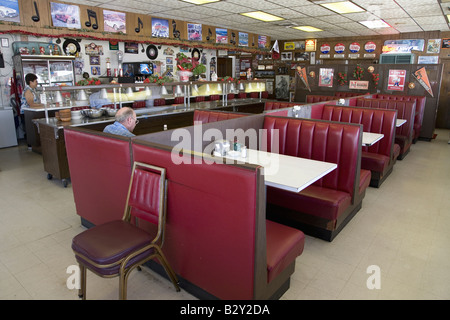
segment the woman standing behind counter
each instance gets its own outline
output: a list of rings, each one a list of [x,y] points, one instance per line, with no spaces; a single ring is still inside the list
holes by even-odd
[[[23,114],[24,113],[23,108],[41,108],[45,106],[41,103],[39,98],[36,92],[37,85],[38,85],[37,77],[34,73],[30,73],[25,76],[25,81],[26,85],[22,95],[21,104],[21,114]]]

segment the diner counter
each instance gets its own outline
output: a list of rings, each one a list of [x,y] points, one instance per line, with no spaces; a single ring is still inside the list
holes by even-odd
[[[197,109],[207,110],[231,108],[233,111],[237,111],[238,107],[256,104],[263,104],[267,101],[273,101],[268,99],[248,98],[243,99],[236,99],[228,100],[226,105],[224,105],[222,100],[198,102],[191,103],[187,105],[182,104],[178,104],[162,106],[142,108],[135,109],[138,119],[144,119],[164,115],[177,114],[187,112],[191,112]],[[44,124],[55,128],[62,129],[69,126],[80,126],[103,123],[114,121],[114,117],[106,116],[102,116],[98,118],[93,118],[83,117],[80,119],[73,119],[70,121],[61,121],[53,117],[33,119],[33,122],[39,127],[40,124]],[[49,108],[46,110],[57,110],[62,108]],[[31,109],[37,111],[42,111],[45,109]]]

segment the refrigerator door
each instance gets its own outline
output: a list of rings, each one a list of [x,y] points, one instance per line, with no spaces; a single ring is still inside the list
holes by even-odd
[[[49,61],[50,69],[50,77],[51,85],[59,85],[64,84],[70,86],[74,84],[74,80],[73,61]]]
[[[27,75],[29,73],[35,73],[38,78],[38,85],[41,86],[46,86],[50,85],[50,82],[48,68],[48,62],[47,60],[44,60],[40,61],[22,61],[23,72],[23,76]]]
[[[13,112],[12,108],[5,108],[0,110],[0,148],[3,148],[13,146],[17,146],[18,142],[17,141],[15,125],[14,119]]]

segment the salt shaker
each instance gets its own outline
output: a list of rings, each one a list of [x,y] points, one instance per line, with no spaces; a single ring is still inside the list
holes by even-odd
[[[246,146],[242,146],[240,152],[241,152],[241,156],[242,158],[246,158],[247,156],[247,150]]]

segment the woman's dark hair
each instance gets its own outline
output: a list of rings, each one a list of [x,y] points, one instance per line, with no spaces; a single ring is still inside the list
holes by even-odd
[[[37,79],[37,76],[35,74],[31,73],[27,74],[25,77],[25,81],[27,85],[31,84],[29,83]]]

